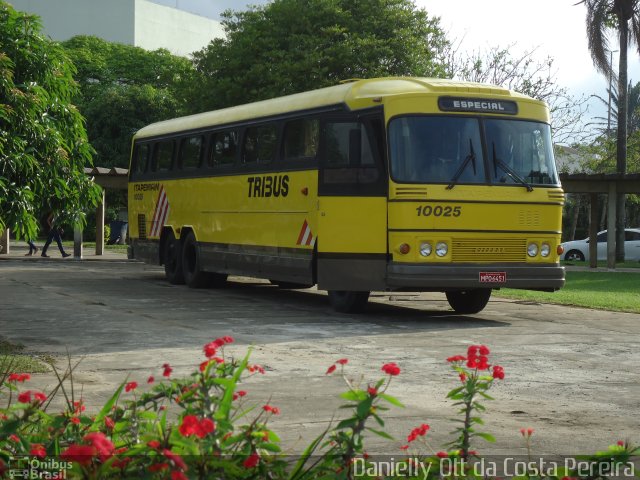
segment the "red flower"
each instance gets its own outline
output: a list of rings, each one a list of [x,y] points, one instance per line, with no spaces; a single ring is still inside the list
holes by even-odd
[[[241,390],[237,392],[237,394],[239,397],[243,397],[247,395],[247,392],[243,390]]]
[[[493,378],[497,379],[504,380],[505,376],[503,367],[497,365],[493,367],[493,372],[492,374]]]
[[[407,450],[409,447],[409,445],[404,445],[399,448],[402,450]]]
[[[83,437],[83,440],[96,449],[99,459],[103,462],[112,457],[114,453],[115,448],[113,443],[101,432],[92,432]]]
[[[257,452],[253,452],[248,458],[244,460],[243,465],[246,469],[254,468],[259,464],[260,458],[260,457]]]
[[[422,424],[418,427],[414,428],[408,436],[407,439],[408,442],[412,442],[416,440],[419,436],[424,436],[429,431],[430,427],[428,424]]]
[[[105,426],[108,430],[112,430],[115,426],[115,422],[114,421],[111,417],[107,416],[104,419]]]
[[[30,374],[26,373],[23,374],[13,373],[9,375],[8,380],[10,382],[21,382],[21,383],[25,381],[30,380]]]
[[[234,341],[233,337],[229,336],[225,336],[221,339],[226,343],[224,344],[229,344],[234,342]]]
[[[169,364],[168,363],[164,363],[166,364],[163,364],[163,375],[164,377],[168,377],[172,374],[171,373],[173,370]]]
[[[488,357],[484,356],[480,356],[479,358],[479,362],[477,366],[478,370],[487,370],[489,367],[488,361]]]
[[[392,362],[393,363],[388,363],[383,365],[381,369],[383,372],[391,376],[395,376],[399,375],[401,371],[398,365],[397,364]]]
[[[184,471],[187,471],[188,469],[187,465],[186,465],[181,457],[177,454],[168,449],[164,449],[162,453],[167,458],[173,462],[177,467]]]
[[[369,386],[367,389],[367,393],[372,397],[376,396],[378,392],[376,388],[374,387]]]
[[[147,446],[153,449],[158,449],[160,446],[160,442],[156,440],[152,440],[148,442],[147,441]]]
[[[262,374],[265,374],[265,370],[262,366],[255,364],[257,365],[251,365],[247,367],[250,373],[255,373],[253,372],[257,371]]]
[[[147,380],[147,383],[150,384],[154,383],[155,379],[154,376],[149,376]]]
[[[152,465],[148,467],[148,471],[152,473],[168,469],[169,468],[169,464],[163,462],[161,463],[152,464]]]
[[[266,412],[269,412],[273,414],[274,415],[279,415],[280,413],[280,409],[277,407],[272,406],[267,404],[263,406],[263,410]]]
[[[40,392],[28,390],[27,391],[20,393],[17,400],[21,403],[42,403],[47,399],[46,395]],[[33,394],[33,400],[31,399]]]
[[[345,365],[348,363],[348,359],[344,358],[343,359],[339,359],[339,360],[335,362],[336,364]]]
[[[208,434],[215,430],[215,423],[210,419],[206,418],[199,420],[195,415],[185,415],[179,429],[180,434],[186,437],[193,435],[197,436],[199,438],[204,438]]]
[[[446,452],[440,451],[436,453],[436,456],[440,458],[448,458],[449,454]]]
[[[125,386],[125,392],[129,392],[136,389],[138,386],[137,382],[133,381],[128,383]]]
[[[467,360],[466,359],[466,357],[462,355],[454,355],[456,356],[449,357],[445,360],[450,363],[456,362],[463,361]]]
[[[465,373],[459,373],[459,375],[460,381],[464,383],[465,382],[467,377]]]
[[[77,417],[72,417],[70,420],[70,422],[76,425],[79,425],[81,422],[79,418]]]
[[[10,434],[8,438],[12,441],[16,443],[18,443],[20,442],[20,438],[16,435],[14,434]]]
[[[42,444],[35,443],[31,445],[30,450],[30,455],[42,458],[44,459],[46,456],[46,451],[43,444]]]
[[[479,348],[479,354],[482,355],[486,356],[490,354],[490,351],[488,347],[484,345],[480,345]]]
[[[174,470],[174,471],[171,472],[171,480],[187,480],[187,478],[183,472]]]
[[[62,452],[60,456],[63,460],[68,461],[80,463],[82,465],[86,466],[90,464],[95,456],[97,455],[97,451],[95,447],[91,445],[84,445],[72,444],[63,452]]]
[[[327,375],[333,373],[336,369],[337,368],[335,364],[332,364],[327,370],[325,374]]]
[[[213,357],[216,354],[218,346],[216,345],[212,342],[208,343],[209,344],[204,345],[203,350],[206,357],[209,358]]]
[[[474,357],[477,355],[479,347],[475,345],[470,345],[467,350],[467,356],[470,357]]]
[[[526,429],[521,427],[520,432],[523,437],[531,437],[534,432],[534,429],[532,428],[528,428]]]

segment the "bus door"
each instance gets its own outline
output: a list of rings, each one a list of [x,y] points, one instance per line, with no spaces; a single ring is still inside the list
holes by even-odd
[[[320,163],[318,195],[317,279],[320,290],[359,291],[381,289],[385,286],[387,254],[387,200],[388,178],[384,161],[385,143],[383,118],[381,114],[355,115],[344,115],[326,117],[321,124]]]

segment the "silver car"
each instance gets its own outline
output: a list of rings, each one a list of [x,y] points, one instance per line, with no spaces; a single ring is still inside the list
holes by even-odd
[[[582,261],[589,260],[589,238],[582,240],[578,240],[567,242],[561,244],[564,249],[564,253],[560,256],[561,260],[574,261]],[[625,261],[640,261],[640,229],[630,229],[625,229]],[[607,230],[597,233],[597,260],[607,260]]]

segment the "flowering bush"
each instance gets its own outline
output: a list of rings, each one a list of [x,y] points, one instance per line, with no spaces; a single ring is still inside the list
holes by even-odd
[[[169,363],[162,366],[163,381],[157,383],[154,376],[147,378],[148,390],[143,392],[136,381],[124,381],[96,415],[87,415],[82,399],[64,384],[74,369],[70,366],[63,376],[56,372],[60,381],[55,391],[64,396],[66,408],[54,414],[48,411],[53,395],[21,388],[30,378],[30,374],[14,373],[0,374],[0,401],[8,406],[0,409],[0,478],[12,473],[17,459],[27,458],[28,478],[137,478],[164,479],[209,478],[242,479],[250,478],[289,479],[398,477],[392,472],[383,474],[369,469],[365,445],[366,434],[373,434],[395,441],[386,431],[382,414],[392,406],[402,407],[401,403],[387,392],[394,378],[402,373],[396,362],[381,365],[382,378],[372,382],[356,382],[345,374],[348,358],[338,359],[325,373],[330,376],[339,370],[348,388],[340,397],[346,402],[341,408],[350,413],[314,440],[293,463],[281,453],[279,437],[268,426],[269,420],[282,412],[277,405],[249,405],[247,392],[238,388],[243,376],[265,374],[263,366],[248,363],[250,352],[241,360],[225,356],[225,346],[234,341],[229,336],[216,339],[203,347],[204,359],[190,376],[184,379],[174,379]],[[487,393],[495,381],[505,379],[504,368],[490,363],[488,347],[472,344],[467,352],[447,359],[460,382],[448,395],[459,407],[463,419],[456,431],[457,436],[446,451],[424,454],[430,425],[423,423],[412,429],[400,447],[408,455],[402,462],[407,467],[418,461],[430,468],[413,471],[418,478],[473,477],[466,462],[477,454],[471,443],[477,438],[494,441],[490,434],[477,431],[484,408],[477,398],[492,399]],[[622,443],[588,460],[593,463],[609,461],[623,462],[639,450]],[[462,461],[462,469],[453,473],[444,469],[441,459]],[[533,429],[524,427],[521,431],[529,449]],[[364,466],[359,473],[353,466],[358,463]]]

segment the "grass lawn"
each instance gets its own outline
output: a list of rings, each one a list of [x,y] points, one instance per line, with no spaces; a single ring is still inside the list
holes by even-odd
[[[50,371],[50,368],[38,358],[31,355],[22,354],[25,346],[13,344],[0,339],[0,375],[8,372],[17,373],[42,373]],[[51,359],[43,358],[46,363]]]
[[[620,262],[616,263],[616,268],[636,268],[640,269],[640,261],[626,261],[624,262]],[[589,262],[565,261],[561,261],[561,265],[568,266],[574,266],[589,267]],[[597,268],[607,268],[607,261],[597,261]]]
[[[495,295],[507,298],[528,300],[549,303],[579,306],[596,309],[640,313],[640,273],[620,272],[568,271],[566,275],[566,283],[563,289],[552,293],[529,291],[525,290],[503,289],[497,291]]]

